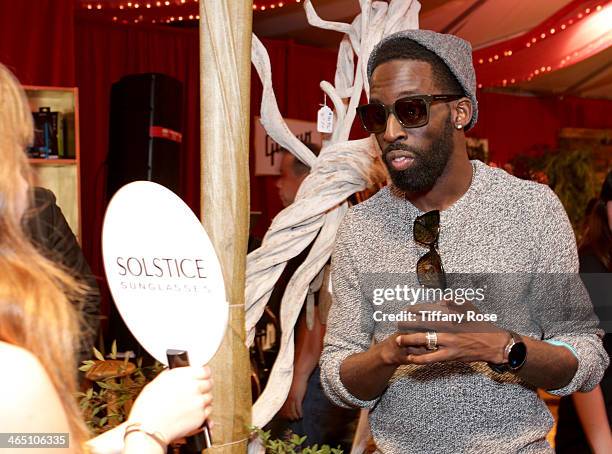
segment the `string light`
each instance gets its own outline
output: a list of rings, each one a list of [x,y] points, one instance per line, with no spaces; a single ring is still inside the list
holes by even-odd
[[[556,27],[551,27],[548,31],[551,36],[567,29],[568,26],[574,24],[574,19],[569,19],[566,25],[565,21]],[[525,47],[529,48],[537,44],[539,40],[544,40],[547,36],[546,32],[540,32],[538,36],[533,36],[525,43]],[[488,60],[488,63],[493,63],[500,60],[499,55],[495,54],[492,56],[484,58],[479,58],[478,63],[481,64],[485,64]],[[510,57],[514,54],[512,50],[507,50],[503,52],[503,57]],[[598,5],[593,9],[598,12],[603,9],[603,5]],[[577,14],[577,20],[581,19],[585,17],[582,12]],[[585,8],[584,13],[588,14],[593,10],[590,8]]]
[[[559,34],[567,30],[573,25],[586,17],[591,13],[595,14],[604,10],[604,5],[598,4],[573,13],[571,17],[562,17],[558,22],[554,23],[549,22],[546,29],[537,31],[537,35],[532,32],[531,36],[527,35],[525,41],[519,42],[514,41],[514,46],[522,46],[517,48],[503,50],[498,47],[493,49],[498,53],[492,52],[488,55],[479,54],[477,61],[479,65],[494,64],[511,57],[520,49],[530,48],[537,45],[548,37]],[[526,77],[518,78],[500,78],[496,83],[505,86],[512,84],[516,84],[518,80],[524,80],[531,81],[534,77],[551,72],[556,68],[552,65],[547,65],[534,68]],[[580,51],[576,51],[565,56],[555,67],[559,68],[563,67],[569,64],[570,60],[577,59],[582,52],[586,53],[592,45]],[[478,84],[478,88],[482,88],[482,84]]]
[[[253,10],[256,11],[266,11],[267,9],[271,9],[270,10],[284,7],[286,5],[285,1],[281,1],[275,2],[274,1],[266,4],[260,4],[254,3],[253,6]],[[290,3],[297,3],[297,4],[301,3],[301,0],[294,0],[294,2],[287,2]]]

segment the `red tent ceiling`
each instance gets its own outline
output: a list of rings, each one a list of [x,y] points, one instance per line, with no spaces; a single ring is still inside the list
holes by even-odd
[[[545,1],[525,0],[422,0],[421,4],[420,27],[455,34],[472,43],[478,80],[483,87],[499,87],[506,90],[572,94],[582,96],[612,98],[612,67],[609,63],[612,43],[612,2],[608,0],[549,0]],[[198,0],[79,0],[81,14],[127,23],[165,23],[178,26],[197,27],[198,11]],[[254,32],[261,37],[288,39],[321,47],[336,47],[342,37],[338,33],[316,29],[307,24],[301,0],[254,0]],[[359,0],[313,0],[313,4],[321,17],[327,20],[350,22],[359,11]]]

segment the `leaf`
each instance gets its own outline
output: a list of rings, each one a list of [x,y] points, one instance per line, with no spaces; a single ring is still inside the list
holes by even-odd
[[[100,353],[101,352],[94,347],[93,346],[93,351],[94,355],[97,359],[101,361],[105,361],[105,360],[104,356]]]
[[[80,366],[78,369],[79,371],[86,372],[90,370],[92,366],[93,365],[85,364],[87,365]]]
[[[290,439],[290,442],[295,445],[299,445],[304,440],[302,439],[301,439],[299,435],[295,434],[293,434]],[[305,437],[304,438],[305,440]]]
[[[117,355],[117,347],[116,340],[114,340],[111,346],[111,353],[110,355],[111,359],[116,359]]]

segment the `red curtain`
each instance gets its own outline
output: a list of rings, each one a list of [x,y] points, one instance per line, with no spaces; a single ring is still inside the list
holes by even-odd
[[[199,212],[200,169],[199,164],[199,60],[197,31],[185,31],[168,28],[116,25],[80,19],[76,23],[76,77],[80,92],[83,248],[96,274],[103,277],[100,242],[105,201],[106,158],[108,151],[109,104],[111,85],[125,75],[144,72],[160,72],[175,77],[184,83],[183,161],[181,167],[183,198],[195,212]],[[335,69],[335,53],[279,41],[265,41],[271,60],[274,85],[281,113],[292,118],[313,120],[322,97],[318,86],[320,79],[333,80]],[[274,177],[257,177],[251,169],[251,210],[263,212],[263,216],[253,230],[255,236],[262,237],[271,220],[282,207],[277,195]],[[251,88],[251,108],[253,117],[258,114],[261,97],[261,84],[253,69]]]
[[[106,203],[105,189],[106,171],[105,165],[108,149],[110,92],[112,84],[125,75],[150,72],[164,73],[183,82],[183,144],[181,168],[181,190],[184,199],[194,211],[199,212],[199,56],[197,32],[138,26],[119,26],[80,19],[76,23],[76,77],[80,92],[82,216],[83,249],[96,275],[103,276],[101,253],[101,229]]]
[[[600,99],[589,99],[574,97],[551,96],[547,97],[519,96],[485,92],[478,92],[479,118],[475,127],[468,134],[474,137],[489,139],[490,158],[499,164],[504,164],[516,155],[534,150],[553,149],[557,148],[559,129],[564,128],[579,128],[612,129],[612,118],[609,114],[612,108],[612,101]]]
[[[22,84],[30,85],[61,86],[71,87],[75,85],[74,46],[74,16],[75,0],[0,0],[0,62],[13,71]]]

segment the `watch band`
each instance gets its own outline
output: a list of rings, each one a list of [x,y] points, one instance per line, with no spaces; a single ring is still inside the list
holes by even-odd
[[[493,370],[498,373],[502,373],[506,372],[520,369],[523,365],[526,359],[526,349],[524,352],[523,358],[520,363],[514,366],[510,365],[510,356],[516,344],[521,347],[519,348],[525,349],[525,344],[520,336],[516,332],[508,330],[508,334],[510,334],[510,339],[508,343],[504,349],[504,358],[505,362],[501,364],[488,363],[489,367]]]

